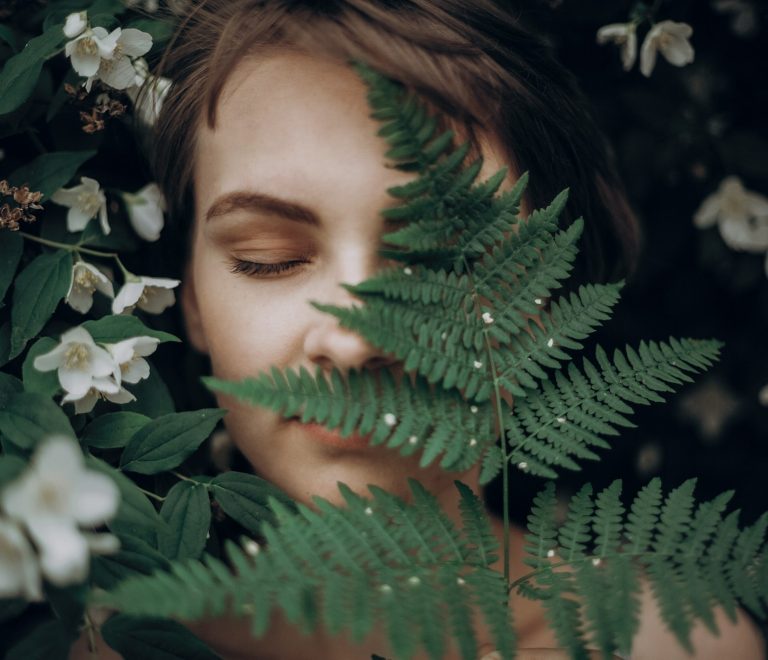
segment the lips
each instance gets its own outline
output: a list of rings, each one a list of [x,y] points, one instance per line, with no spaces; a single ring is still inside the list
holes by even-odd
[[[304,435],[313,441],[318,442],[324,445],[342,449],[357,451],[367,449],[371,447],[369,440],[373,434],[371,433],[365,435],[353,434],[345,438],[338,433],[330,430],[324,426],[316,423],[302,423],[298,417],[289,418],[289,424],[297,429]]]

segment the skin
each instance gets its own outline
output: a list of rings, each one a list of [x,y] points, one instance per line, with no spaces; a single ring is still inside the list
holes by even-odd
[[[338,284],[363,281],[385,265],[376,253],[386,228],[379,211],[393,203],[385,189],[408,181],[413,176],[386,167],[386,143],[375,134],[380,125],[369,117],[364,85],[347,66],[297,53],[283,52],[241,62],[231,74],[219,103],[217,127],[199,127],[195,175],[196,212],[191,256],[181,295],[189,339],[197,350],[209,354],[216,377],[238,380],[275,366],[286,368],[390,369],[401,375],[401,366],[357,335],[340,327],[334,318],[306,304],[310,300],[349,306],[360,303]],[[306,504],[314,494],[339,502],[336,482],[342,481],[361,494],[372,483],[405,497],[408,477],[417,478],[436,495],[452,518],[458,520],[453,480],[458,478],[479,492],[477,468],[463,474],[447,473],[436,466],[421,470],[416,457],[406,458],[384,448],[351,449],[327,446],[276,414],[219,396],[218,404],[230,410],[224,420],[230,436],[258,473]],[[277,615],[264,639],[251,639],[246,621],[231,619],[208,620],[191,625],[192,629],[227,659],[369,658],[372,650],[387,656],[386,635],[376,630],[362,645],[320,632],[305,637]],[[512,603],[522,660],[564,658],[537,604],[514,596]],[[719,640],[700,628],[693,634],[700,658],[763,658],[758,635],[743,619],[735,626],[726,622]],[[650,596],[646,593],[633,658],[688,658],[661,625]],[[299,205],[317,222],[310,224],[268,208],[235,208],[216,202],[233,191],[255,192]],[[231,272],[236,260],[277,263],[304,260],[297,268],[274,275],[260,276]],[[512,529],[512,578],[528,572],[522,561],[523,531]],[[482,179],[497,171],[504,163],[487,144]],[[478,659],[494,651],[489,634],[479,631]],[[501,522],[494,521],[496,535],[501,539]],[[205,219],[213,206],[215,218]]]

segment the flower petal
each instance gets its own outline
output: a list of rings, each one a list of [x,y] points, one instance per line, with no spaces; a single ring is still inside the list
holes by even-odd
[[[88,571],[89,556],[88,546],[85,539],[71,521],[50,517],[44,520],[35,521],[28,529],[37,542],[41,552],[40,556],[42,572],[53,585],[61,587],[80,583],[84,581]]]
[[[147,287],[145,291],[146,300],[139,301],[138,307],[146,312],[154,314],[160,314],[167,308],[171,306],[175,303],[175,296],[173,291],[165,288],[151,287]]]
[[[58,377],[60,385],[65,390],[67,400],[79,399],[85,396],[92,385],[92,375],[82,369],[61,367],[58,371]]]
[[[126,57],[121,57],[110,60],[104,60],[99,70],[99,76],[102,81],[113,88],[121,90],[127,88],[134,82],[135,74],[135,70],[130,60]]]
[[[70,13],[66,18],[63,30],[66,37],[70,39],[73,39],[81,34],[87,26],[87,12],[85,11]]]
[[[122,370],[122,381],[127,383],[134,384],[148,377],[150,373],[149,365],[147,361],[141,358],[133,358]]]
[[[91,470],[85,470],[78,475],[76,486],[70,496],[69,506],[73,517],[81,526],[97,526],[103,524],[116,514],[119,503],[119,492],[113,480],[107,476]]]
[[[67,216],[67,230],[71,232],[82,231],[86,226],[93,216],[93,215],[85,212],[78,207],[74,206],[69,209]]]
[[[43,372],[51,371],[60,367],[63,362],[65,351],[66,353],[67,348],[66,344],[61,343],[50,351],[35,358],[33,365],[36,370]]]
[[[112,304],[112,314],[120,314],[127,308],[134,306],[140,298],[145,286],[142,282],[126,282],[115,297]]]
[[[19,596],[27,600],[42,600],[41,580],[40,573],[33,550],[25,537],[15,523],[0,518],[0,598],[11,598]]]
[[[131,57],[137,57],[146,54],[151,48],[153,44],[152,36],[148,33],[134,28],[127,28],[122,31],[119,41],[122,52]]]
[[[699,208],[694,215],[693,221],[695,226],[702,229],[716,224],[718,216],[720,212],[720,194],[714,193],[705,198]]]
[[[654,26],[648,33],[645,38],[641,47],[640,60],[640,72],[646,77],[650,77],[655,65],[657,54],[657,39],[658,33],[655,33],[656,28]]]
[[[98,53],[83,53],[75,42],[70,50],[71,52],[70,58],[73,69],[81,76],[86,77],[95,75],[98,70],[101,61]],[[80,39],[91,39],[91,37],[84,37]],[[81,41],[79,39],[75,41]]]

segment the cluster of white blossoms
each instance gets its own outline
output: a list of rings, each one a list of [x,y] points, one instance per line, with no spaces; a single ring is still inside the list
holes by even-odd
[[[766,253],[765,270],[768,277],[768,197],[746,189],[740,179],[735,176],[729,176],[721,182],[716,192],[706,197],[694,215],[694,223],[698,228],[705,229],[716,224],[723,240],[729,247],[735,250],[756,253]]]
[[[134,84],[136,72],[132,59],[145,55],[152,48],[152,37],[147,33],[134,28],[116,28],[108,33],[104,27],[89,27],[86,10],[68,15],[63,30],[66,37],[70,39],[65,46],[65,53],[77,73],[86,78],[85,87],[89,92],[94,81],[98,80],[115,89],[122,90]]]
[[[665,20],[654,24],[646,35],[640,50],[640,72],[648,78],[654,69],[658,52],[662,54],[669,63],[679,67],[691,63],[694,59],[694,50],[689,40],[693,32],[692,27],[686,23]],[[597,44],[614,43],[621,47],[621,59],[625,71],[629,71],[634,65],[637,59],[637,22],[630,22],[605,25],[597,31]]]
[[[149,365],[144,358],[153,354],[160,340],[147,336],[133,337],[116,343],[97,345],[90,333],[82,325],[69,330],[62,335],[59,344],[49,352],[36,357],[33,363],[35,369],[42,372],[57,371],[59,383],[65,394],[60,403],[74,403],[76,414],[90,412],[100,398],[120,405],[135,400],[135,396],[125,389],[124,383],[134,384],[148,377],[150,372]]]
[[[0,598],[20,597],[30,601],[42,600],[42,578],[60,588],[82,583],[87,576],[91,553],[108,553],[118,551],[119,540],[111,534],[82,531],[81,527],[93,528],[102,525],[115,515],[119,502],[119,492],[113,481],[105,475],[86,468],[80,448],[74,440],[61,436],[54,436],[42,441],[24,472],[0,491]]]
[[[132,102],[139,120],[149,126],[154,124],[165,96],[172,84],[169,79],[151,75],[146,60],[142,57],[151,49],[153,42],[151,35],[135,28],[116,28],[110,32],[101,27],[89,27],[86,10],[68,15],[63,28],[64,33],[70,40],[65,45],[65,53],[77,73],[86,78],[84,86],[89,93],[94,81],[99,80],[104,84],[118,90],[124,90]]]
[[[90,221],[98,215],[102,232],[107,236],[111,231],[108,217],[106,196],[98,181],[82,175],[80,184],[69,188],[62,188],[53,193],[51,200],[55,203],[68,208],[66,223],[68,231],[75,232],[84,230]],[[136,233],[143,239],[149,241],[157,241],[164,225],[165,201],[158,185],[153,182],[143,187],[135,193],[121,192],[120,194],[125,203],[130,224]]]
[[[90,310],[93,304],[93,295],[97,290],[112,299],[111,310],[113,314],[129,314],[136,308],[152,314],[159,314],[175,303],[175,295],[173,289],[180,284],[180,280],[129,275],[124,284],[115,297],[113,283],[104,273],[95,266],[80,259],[74,264],[69,288],[64,301],[73,309],[84,314]]]

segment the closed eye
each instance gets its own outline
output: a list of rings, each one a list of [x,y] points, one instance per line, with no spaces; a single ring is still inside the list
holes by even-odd
[[[236,259],[231,262],[230,272],[237,274],[243,274],[247,276],[258,277],[266,277],[294,270],[303,265],[309,263],[309,260],[304,259],[273,263],[263,263]]]

